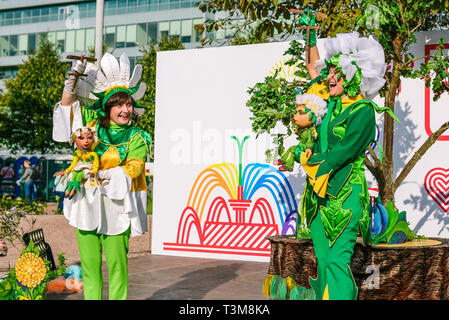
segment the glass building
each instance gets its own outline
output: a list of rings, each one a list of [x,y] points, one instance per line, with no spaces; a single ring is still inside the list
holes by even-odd
[[[95,27],[96,1],[88,0],[0,0],[0,79],[5,80],[15,75],[19,65],[28,55],[36,50],[39,36],[46,33],[48,37],[57,47],[63,58],[68,54],[87,52],[93,50],[95,42]],[[110,48],[115,48],[113,55],[118,56],[125,51],[129,57],[133,68],[137,58],[141,56],[140,47],[151,43],[156,43],[163,35],[180,37],[185,48],[191,48],[198,47],[201,36],[194,28],[195,24],[203,23],[205,16],[194,4],[198,0],[104,0],[104,43]]]

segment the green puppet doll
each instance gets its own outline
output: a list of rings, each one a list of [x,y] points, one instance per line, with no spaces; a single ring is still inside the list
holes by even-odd
[[[282,171],[293,171],[297,147],[300,151],[305,153],[304,159],[308,160],[312,155],[312,149],[314,144],[318,137],[316,126],[320,124],[327,111],[327,105],[326,101],[317,95],[313,94],[298,94],[296,97],[296,106],[297,104],[296,112],[293,118],[293,122],[295,123],[295,132],[297,135],[298,144],[287,149],[282,155],[276,164],[280,165],[279,170]]]

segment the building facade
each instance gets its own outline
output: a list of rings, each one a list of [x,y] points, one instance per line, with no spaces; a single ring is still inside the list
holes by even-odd
[[[18,65],[30,54],[37,49],[38,38],[46,33],[51,42],[57,46],[62,58],[69,54],[78,54],[82,52],[94,51],[95,37],[96,0],[0,0],[0,80],[4,80],[14,76],[18,69]],[[197,24],[203,23],[206,16],[194,5],[197,0],[104,0],[104,42],[108,48],[114,48],[113,55],[118,56],[125,51],[129,57],[133,68],[137,59],[141,56],[140,47],[151,43],[156,43],[163,35],[180,37],[185,48],[192,48],[199,47],[201,35],[193,28]]]

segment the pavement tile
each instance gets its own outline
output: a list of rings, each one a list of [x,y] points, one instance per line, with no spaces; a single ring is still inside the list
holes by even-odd
[[[168,256],[147,254],[146,255],[129,258],[129,275],[128,300],[254,300],[252,299],[263,300],[262,287],[268,268],[268,263],[242,261]],[[48,295],[48,300],[84,300],[83,292],[74,294],[56,294]],[[103,296],[106,300],[108,296],[108,275],[106,262],[103,266],[103,275],[104,281]]]

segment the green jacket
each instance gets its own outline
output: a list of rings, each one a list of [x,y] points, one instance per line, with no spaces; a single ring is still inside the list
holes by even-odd
[[[368,208],[369,198],[365,176],[364,155],[368,145],[375,137],[375,105],[372,101],[360,100],[350,105],[343,107],[339,110],[340,105],[330,110],[328,115],[329,119],[326,130],[324,121],[317,129],[319,133],[317,142],[314,144],[313,155],[308,162],[311,165],[315,164],[319,165],[316,175],[316,178],[329,173],[329,178],[326,193],[326,198],[343,203],[345,199],[338,199],[344,196],[345,192],[339,192],[349,184],[357,184],[362,186],[361,202],[364,209],[363,217],[360,222],[363,236],[366,241],[369,222]],[[302,218],[306,217],[308,226],[317,214],[319,200],[309,181],[307,180],[301,206]],[[334,241],[342,231],[346,224],[342,222],[350,217],[334,217],[330,220],[340,221],[341,226],[331,226],[327,228],[329,237]],[[300,151],[298,150],[295,160],[299,162]],[[342,210],[339,215],[344,215]]]

